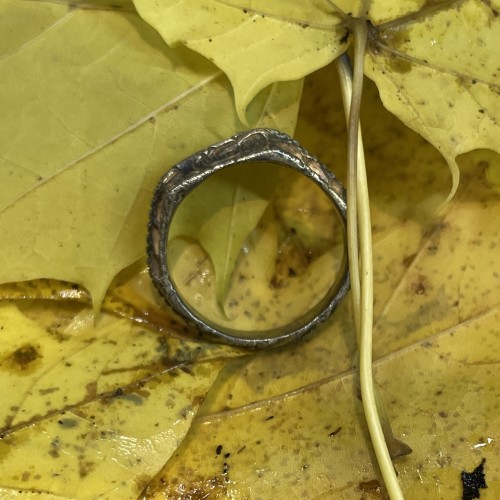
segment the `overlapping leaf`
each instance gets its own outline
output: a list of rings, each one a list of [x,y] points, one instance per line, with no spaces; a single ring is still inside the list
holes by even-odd
[[[366,74],[376,82],[385,106],[406,124],[424,137],[440,151],[446,159],[452,171],[454,193],[458,184],[459,170],[455,159],[458,155],[480,148],[488,148],[500,152],[500,75],[497,63],[500,57],[500,19],[496,10],[490,3],[477,0],[453,2],[445,9],[417,15],[373,29],[371,35],[371,49],[366,59]]]
[[[7,23],[0,36],[2,48],[0,94],[2,113],[0,132],[2,182],[0,186],[1,283],[38,278],[57,278],[81,284],[89,289],[97,307],[114,274],[144,256],[148,208],[155,183],[171,165],[199,149],[228,136],[244,127],[237,119],[227,81],[215,66],[187,49],[168,49],[156,33],[135,14],[112,10],[74,9],[60,4],[2,2],[2,22]],[[292,132],[302,83],[295,82],[269,88],[259,96],[249,111],[251,125],[270,125]],[[9,19],[23,19],[22,28],[10,37]],[[257,210],[253,217],[248,217],[250,231],[261,215]],[[235,254],[240,249],[226,246],[222,251]],[[223,224],[234,225],[231,215]]]
[[[413,447],[413,453],[395,462],[407,499],[461,496],[460,471],[473,469],[486,457],[488,493],[497,496],[500,480],[494,444],[498,438],[497,394],[493,373],[499,357],[497,338],[499,275],[493,248],[499,245],[495,213],[499,210],[498,190],[477,172],[498,167],[498,156],[481,152],[464,160],[461,165],[465,172],[462,189],[440,217],[433,220],[432,213],[446,197],[448,186],[444,162],[434,149],[374,104],[375,92],[371,86],[367,92],[365,139],[371,157],[370,170],[374,231],[375,285],[375,372],[395,433]],[[205,403],[201,414],[177,453],[145,491],[154,498],[195,491],[222,496],[287,498],[291,496],[351,498],[370,492],[379,494],[381,484],[370,448],[352,366],[355,348],[348,304],[343,304],[327,327],[307,341],[285,351],[262,354],[252,359],[238,360],[224,372]],[[342,117],[319,113],[314,107],[298,121],[302,141],[315,143],[336,166],[342,158],[326,139]],[[322,109],[332,109],[332,100],[321,92],[332,73],[325,70],[316,81],[313,96],[321,95]],[[399,138],[397,143],[386,138],[390,135]],[[383,168],[391,161],[392,170]]]
[[[99,325],[92,327],[90,311],[59,310],[49,323],[44,322],[32,306],[3,304],[1,333],[4,349],[1,360],[2,387],[8,386],[8,404],[3,407],[6,436],[0,443],[3,478],[0,494],[8,498],[31,495],[83,497],[87,494],[134,498],[142,491],[152,495],[218,495],[251,496],[329,495],[350,498],[378,489],[377,475],[356,396],[356,384],[350,369],[354,349],[347,303],[338,311],[329,326],[298,347],[238,362],[222,377],[204,406],[204,414],[162,472],[150,480],[174,452],[220,366],[217,354],[230,355],[231,351],[169,339],[103,316]],[[365,131],[370,158],[376,269],[376,326],[375,353],[379,360],[376,372],[395,430],[414,447],[413,455],[397,462],[398,473],[409,499],[441,495],[460,496],[460,470],[471,470],[486,456],[487,493],[497,496],[500,480],[494,446],[498,436],[498,401],[494,368],[498,362],[497,332],[499,279],[493,250],[499,245],[495,215],[498,211],[498,191],[494,179],[498,157],[481,153],[467,158],[462,165],[470,177],[464,178],[464,189],[435,226],[428,216],[447,194],[446,174],[431,148],[376,108],[369,108]],[[315,104],[303,126],[303,137],[310,149],[318,153],[328,147],[324,158],[338,174],[343,162],[341,136],[338,148],[331,148],[331,133],[342,131],[342,117],[317,112],[333,108],[323,87],[314,91]],[[45,29],[60,18],[62,6],[39,4],[45,14],[26,36],[19,30],[13,46],[29,47],[47,39]],[[253,268],[267,286],[274,264],[270,257]],[[248,256],[247,263],[276,249],[276,237],[263,242],[266,251]],[[191,153],[178,134],[179,156]],[[221,85],[219,103],[225,103],[227,88]],[[266,308],[254,301],[252,315]],[[332,80],[335,75],[323,73],[323,84]],[[43,35],[24,46],[38,30]],[[251,286],[257,296],[265,289]],[[150,41],[161,54],[165,49]],[[203,257],[195,244],[192,251]]]
[[[224,362],[219,356],[231,353],[215,346],[208,349],[147,331],[126,321],[102,315],[98,326],[94,327],[91,309],[85,308],[80,312],[59,308],[53,303],[48,316],[31,305],[28,317],[13,304],[5,302],[0,307],[1,342],[0,357],[0,384],[4,388],[0,413],[1,430],[0,453],[2,472],[0,491],[1,498],[11,498],[19,492],[44,492],[65,498],[89,498],[99,494],[114,498],[134,498],[177,448],[189,428],[193,417]]]
[[[240,119],[245,120],[246,109],[253,98],[263,89],[274,82],[300,79],[332,61],[347,48],[346,30],[342,23],[344,15],[328,3],[315,0],[308,4],[297,0],[269,7],[268,2],[221,2],[213,0],[195,1],[182,1],[174,0],[158,3],[136,0],[135,4],[141,16],[159,32],[170,46],[182,44],[205,56],[223,70],[230,80],[235,93],[236,105]]]
[[[135,0],[140,14],[158,30],[169,44],[181,43],[213,60],[229,77],[233,86],[240,116],[257,91],[275,81],[293,80],[327,64],[347,49],[347,35],[352,29],[353,17],[370,21],[366,74],[376,82],[385,106],[407,125],[422,135],[444,155],[452,172],[452,195],[456,190],[459,177],[456,156],[480,147],[500,151],[500,112],[498,60],[500,56],[500,19],[496,4],[479,0],[464,0],[436,2],[383,0],[368,2],[368,12],[363,12],[363,2],[319,1],[275,3],[234,0],[227,2],[207,0],[203,9],[198,9],[199,2],[187,3],[174,0],[158,4]]]

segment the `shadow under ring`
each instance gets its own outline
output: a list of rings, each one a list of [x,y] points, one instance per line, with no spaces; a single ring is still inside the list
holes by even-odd
[[[171,308],[197,330],[200,338],[239,347],[254,348],[266,348],[277,347],[300,339],[313,330],[330,316],[346,295],[349,289],[346,224],[346,192],[342,185],[323,163],[310,154],[288,135],[273,129],[254,129],[234,135],[230,138],[198,152],[175,165],[162,178],[154,191],[148,228],[147,251],[149,272],[155,286]],[[333,203],[340,221],[343,235],[344,249],[340,273],[323,298],[303,316],[286,325],[277,328],[255,332],[222,327],[200,314],[183,299],[174,284],[168,265],[167,245],[170,226],[177,209],[188,194],[208,177],[225,168],[251,162],[268,162],[288,167],[304,175],[320,187]]]

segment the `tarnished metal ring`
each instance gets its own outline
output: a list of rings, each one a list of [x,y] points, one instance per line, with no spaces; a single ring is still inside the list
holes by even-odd
[[[235,135],[191,156],[172,167],[161,179],[154,192],[148,229],[147,250],[149,271],[155,286],[174,311],[195,327],[202,338],[239,347],[259,348],[276,347],[300,339],[329,317],[349,290],[346,229],[346,193],[340,182],[318,159],[311,155],[289,136],[273,129],[253,129]],[[168,265],[167,244],[170,227],[175,211],[190,192],[208,177],[224,168],[249,162],[271,162],[291,168],[306,176],[319,186],[333,202],[340,220],[344,239],[344,252],[341,272],[323,299],[302,317],[283,327],[255,332],[232,329],[219,326],[201,315],[180,296],[173,283]]]

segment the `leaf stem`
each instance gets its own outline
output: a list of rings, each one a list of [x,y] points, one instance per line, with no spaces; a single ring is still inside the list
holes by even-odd
[[[348,124],[348,196],[347,203],[348,209],[347,218],[348,248],[353,307],[360,360],[360,381],[362,400],[365,416],[373,446],[389,497],[393,500],[404,499],[394,468],[380,421],[376,395],[374,389],[372,369],[373,287],[373,268],[370,209],[365,162],[360,124],[360,110],[363,80],[363,65],[367,36],[367,22],[361,19],[354,22],[355,45],[354,50],[354,71],[352,71],[347,54],[336,60],[341,86],[346,117]]]

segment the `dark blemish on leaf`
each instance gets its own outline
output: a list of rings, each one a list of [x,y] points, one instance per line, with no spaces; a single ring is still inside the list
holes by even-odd
[[[301,23],[300,26],[305,29],[309,27],[309,24],[307,23]]]
[[[95,397],[97,393],[97,382],[90,382],[85,386],[85,390],[87,394],[87,398],[90,399]]]
[[[248,13],[248,9],[243,9],[243,11],[242,9],[243,13],[247,14]]]
[[[124,397],[122,398],[133,403],[137,406],[139,406],[143,404],[143,399],[140,395],[133,393],[128,393],[130,394],[125,394],[121,397]]]
[[[124,392],[122,388],[118,388],[112,393],[112,397],[118,397],[123,396]]]
[[[60,455],[59,450],[60,446],[60,442],[58,437],[56,437],[50,444],[50,446],[49,455],[53,457],[54,458],[58,458]]]
[[[332,437],[339,433],[342,429],[343,428],[339,427],[338,428],[328,434],[329,437]]]
[[[220,443],[216,448],[216,455],[220,455],[222,451],[223,447]]]
[[[223,464],[223,468],[222,473],[223,475],[227,475],[229,471],[229,467],[230,468],[228,464],[226,463],[228,462],[224,462]]]
[[[245,445],[239,449],[237,453],[238,454],[239,454],[245,450],[246,449],[246,445]]]
[[[86,477],[89,473],[93,471],[95,467],[95,463],[89,460],[83,460],[82,456],[79,461],[79,474],[80,478],[82,478]]]
[[[418,295],[425,295],[429,286],[427,282],[427,279],[422,275],[418,275],[417,279],[416,281],[411,283],[411,288],[414,293]]]
[[[350,32],[348,31],[347,30],[340,40],[340,44],[346,44],[348,40]]]
[[[446,418],[448,417],[448,413],[444,411],[441,411],[437,414],[442,418]]]
[[[181,366],[180,368],[182,372],[183,372],[189,375],[194,376],[194,373],[192,368],[188,366]]]
[[[212,42],[212,38],[209,38],[208,41],[211,42]]]
[[[472,473],[470,473],[463,471],[461,473],[461,479],[463,487],[463,500],[471,500],[475,498],[480,498],[480,494],[479,489],[483,489],[487,488],[485,479],[484,466],[486,459],[483,458],[480,464],[476,467]]]
[[[204,396],[198,395],[192,401],[192,406],[200,406],[203,402],[205,398]]]
[[[51,387],[53,388],[40,389],[39,392],[40,395],[47,395],[56,392],[60,390],[60,388],[56,387]]]
[[[268,417],[264,420],[268,421],[274,419],[274,415],[272,415]]]
[[[72,418],[64,418],[59,420],[58,419],[58,423],[61,427],[66,428],[73,428],[77,426],[78,425],[78,421],[76,419]]]
[[[406,268],[408,268],[416,257],[416,253],[415,253],[405,257],[402,261],[402,265]]]
[[[412,63],[405,59],[398,57],[392,56],[387,59],[387,63],[389,67],[392,71],[397,73],[404,74],[409,73],[412,69]],[[425,104],[425,102],[422,103]]]
[[[225,460],[226,459],[230,457],[231,453],[227,452],[229,453],[225,453],[224,455]]]
[[[192,407],[193,406],[189,405],[181,409],[179,413],[182,418],[187,419],[187,418],[192,411]]]
[[[26,344],[18,349],[12,354],[12,358],[13,362],[23,369],[27,367],[31,363],[36,360],[39,356],[38,350],[34,346],[30,344]]]
[[[371,492],[380,491],[380,484],[378,480],[374,479],[369,481],[361,482],[358,485],[358,489],[365,492]]]

